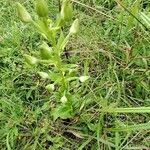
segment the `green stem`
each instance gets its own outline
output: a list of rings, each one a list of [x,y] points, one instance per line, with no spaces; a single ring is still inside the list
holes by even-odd
[[[60,72],[62,80],[61,86],[64,88],[64,91],[68,91],[67,81],[66,81],[64,73],[62,69],[63,68],[62,65],[63,67],[62,61],[59,54],[56,54],[57,64],[56,66],[58,71]]]

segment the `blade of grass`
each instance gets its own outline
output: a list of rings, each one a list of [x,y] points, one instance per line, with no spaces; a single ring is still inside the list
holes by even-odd
[[[92,141],[93,138],[91,137],[85,141],[78,149],[79,150],[85,149],[84,148],[85,146]]]
[[[140,14],[141,19],[144,21],[148,28],[150,28],[150,20],[147,15],[145,15],[142,11]]]
[[[105,129],[109,131],[115,131],[115,132],[119,131],[117,132],[124,131],[132,131],[141,130],[145,130],[150,129],[150,121],[149,123],[145,123],[137,125],[124,126],[119,128],[113,128]]]
[[[103,144],[108,146],[109,147],[115,147],[115,144],[112,143],[107,140],[102,139],[104,138],[99,138],[99,142],[101,142]],[[83,134],[83,136],[87,137],[91,138],[90,137],[96,140],[97,140],[97,139],[96,135],[94,135],[92,136]]]
[[[119,150],[120,150],[127,141],[131,135],[131,132],[128,132],[126,136],[123,140],[121,144],[119,146]]]
[[[144,27],[149,31],[150,31],[150,29],[137,18],[139,17],[136,16],[125,7],[120,0],[114,0],[126,11],[134,18]]]
[[[131,108],[109,108],[101,109],[100,112],[113,113],[150,113],[150,107],[133,107]]]
[[[6,141],[7,149],[10,150],[11,150],[11,148],[9,142],[9,132],[7,135]]]
[[[97,139],[98,147],[100,150],[100,144],[99,140],[102,134],[102,130],[104,125],[104,114],[102,113],[100,116],[99,121],[98,125],[99,123],[97,130]]]

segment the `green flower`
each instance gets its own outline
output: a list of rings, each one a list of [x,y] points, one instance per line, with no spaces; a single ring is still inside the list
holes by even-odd
[[[39,17],[44,17],[48,16],[48,6],[45,0],[37,0],[36,3],[36,11]]]
[[[72,34],[76,34],[79,30],[79,19],[76,19],[73,23],[70,29],[70,33]]]
[[[17,11],[20,18],[23,22],[28,23],[32,21],[32,19],[30,15],[25,8],[26,7],[24,7],[19,3],[17,3]]]

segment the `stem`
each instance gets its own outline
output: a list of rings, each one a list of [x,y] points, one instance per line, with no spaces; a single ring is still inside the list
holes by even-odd
[[[60,0],[58,0],[59,9],[59,13],[61,10],[61,4]]]
[[[61,58],[58,52],[56,55],[57,62],[57,66],[56,64],[57,69],[61,75],[62,80],[61,83],[62,81],[61,85],[64,89],[64,91],[67,91],[68,89],[67,82],[65,78],[64,73],[62,69],[63,67],[61,66],[63,66]]]

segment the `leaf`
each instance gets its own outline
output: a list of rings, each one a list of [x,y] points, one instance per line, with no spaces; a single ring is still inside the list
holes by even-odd
[[[59,73],[50,71],[49,74],[50,79],[56,83],[59,83],[62,79],[62,75]]]
[[[62,51],[63,53],[63,51],[67,44],[69,40],[70,36],[70,34],[68,34],[64,39],[61,44],[59,48],[61,53]]]
[[[57,118],[61,117],[59,118],[65,119],[73,117],[73,109],[69,102],[67,103],[66,103],[57,107],[58,108],[54,108],[52,111],[52,115],[54,119],[54,122]]]
[[[47,34],[47,30],[48,30],[47,26],[43,21],[39,20],[37,20],[39,21],[35,24],[37,28],[40,33]]]
[[[57,44],[57,50],[59,50],[61,45],[65,38],[64,35],[63,31],[61,31]]]

